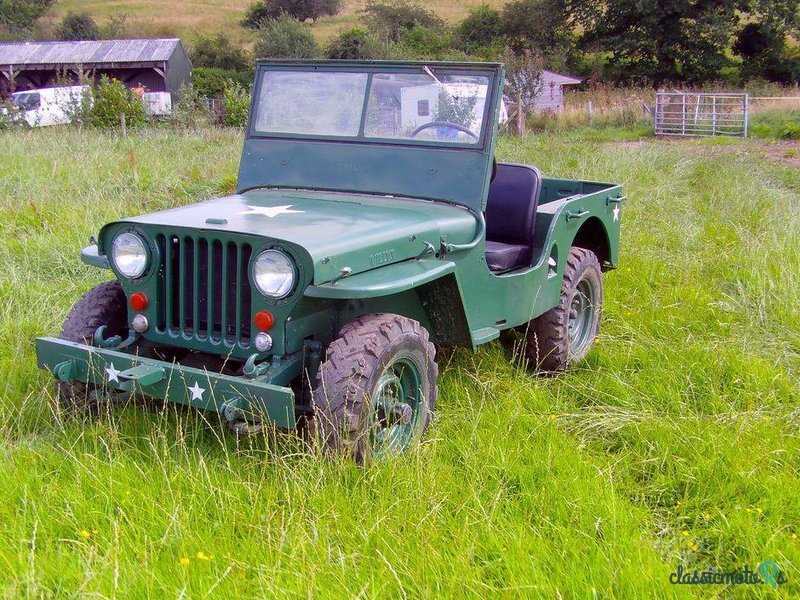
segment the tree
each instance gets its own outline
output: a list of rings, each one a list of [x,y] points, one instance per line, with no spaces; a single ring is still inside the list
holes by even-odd
[[[396,43],[400,42],[404,31],[409,31],[419,26],[429,28],[440,28],[444,27],[444,21],[431,11],[419,5],[410,3],[405,0],[369,0],[366,6],[361,13],[363,19],[369,28],[388,41]]]
[[[567,9],[575,18],[583,30],[582,41],[586,48],[609,53],[619,79],[647,81],[660,85],[669,82],[701,82],[717,77],[723,67],[730,63],[726,53],[729,47],[729,40],[738,22],[740,9],[744,0],[565,0]]]
[[[85,12],[80,13],[68,12],[56,30],[56,36],[61,40],[75,41],[88,40],[96,40],[100,38],[100,32],[96,23],[89,13]]]
[[[330,59],[362,59],[366,60],[380,58],[381,54],[379,45],[373,36],[365,30],[358,28],[353,28],[340,34],[330,41],[325,51],[326,57]]]
[[[798,67],[796,51],[787,45],[787,37],[796,32],[800,26],[800,16],[798,12],[800,0],[754,0],[749,6],[749,21],[737,32],[732,51],[743,60],[740,70],[742,78],[746,80],[759,77],[778,82],[787,83],[797,80],[798,75],[797,71]]]
[[[504,22],[501,12],[485,3],[471,9],[468,15],[456,28],[456,37],[461,48],[468,52],[473,52],[478,49],[498,45],[504,36]]]
[[[0,0],[0,26],[6,28],[13,33],[24,33],[30,30],[41,16],[54,4],[55,0]]]
[[[511,47],[518,52],[530,49],[550,62],[553,67],[563,68],[563,64],[557,65],[552,63],[560,61],[563,63],[566,55],[572,53],[575,48],[575,27],[566,10],[566,0],[514,0],[503,7],[502,15],[504,31]]]
[[[259,29],[264,22],[277,19],[284,13],[301,21],[311,19],[315,21],[322,16],[332,16],[338,14],[341,8],[341,0],[258,0],[249,5],[241,24],[242,26],[251,29]]]
[[[244,71],[250,69],[251,61],[245,50],[233,44],[226,35],[220,32],[214,36],[199,35],[190,49],[189,54],[193,67],[204,67],[235,71]]]
[[[510,48],[506,48],[503,52],[502,58],[506,69],[506,93],[516,102],[517,112],[517,135],[525,135],[525,122],[527,114],[532,111],[535,106],[536,98],[541,90],[544,59],[540,56],[527,49],[521,52],[515,52]]]
[[[282,58],[295,58],[299,59],[320,57],[321,51],[311,31],[310,27],[285,14],[276,19],[267,21],[259,31],[259,37],[256,41],[254,47],[255,54],[259,57]]]

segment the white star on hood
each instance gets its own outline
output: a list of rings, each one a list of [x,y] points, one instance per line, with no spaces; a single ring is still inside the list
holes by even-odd
[[[269,207],[270,206],[264,207],[247,205],[249,211],[245,211],[238,213],[244,215],[260,215],[272,218],[281,214],[296,213],[304,213],[305,211],[291,209],[292,205]]]

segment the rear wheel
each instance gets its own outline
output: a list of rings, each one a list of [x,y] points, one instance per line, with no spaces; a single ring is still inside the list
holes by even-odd
[[[572,247],[568,256],[563,279],[559,304],[531,322],[527,334],[527,352],[528,358],[536,369],[545,372],[555,372],[564,370],[570,365],[584,358],[593,344],[598,333],[603,301],[603,284],[600,264],[595,254],[587,249]]]
[[[327,452],[334,454],[346,454],[360,463],[373,459],[382,459],[400,454],[418,441],[429,423],[436,402],[438,369],[435,360],[435,351],[427,332],[418,322],[396,315],[379,313],[362,316],[345,326],[337,339],[330,344],[317,375],[317,384],[312,397],[316,434]]]
[[[88,345],[94,345],[94,335],[99,326],[106,325],[106,337],[118,335],[124,338],[128,335],[127,310],[127,302],[125,294],[118,281],[109,281],[101,284],[90,290],[73,306],[66,319],[60,337],[66,340]],[[62,406],[67,410],[97,413],[99,406],[95,385],[78,382],[67,382],[57,381],[56,386],[56,394]]]

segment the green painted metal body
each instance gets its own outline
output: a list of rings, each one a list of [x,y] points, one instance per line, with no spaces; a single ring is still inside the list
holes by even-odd
[[[536,219],[532,265],[503,274],[491,273],[485,259],[485,227],[482,216],[490,183],[503,78],[501,65],[436,64],[434,69],[480,73],[490,81],[485,107],[485,126],[475,146],[339,138],[326,140],[311,136],[270,136],[257,133],[251,122],[243,152],[236,195],[111,223],[101,229],[97,245],[83,250],[82,259],[90,265],[114,269],[107,257],[112,239],[123,230],[135,231],[147,241],[151,267],[142,278],[130,281],[115,272],[127,295],[141,290],[152,300],[142,313],[155,325],[142,335],[148,345],[184,348],[243,364],[247,358],[261,366],[257,380],[209,372],[135,356],[136,344],[123,349],[97,349],[43,337],[38,343],[39,365],[49,369],[72,360],[75,379],[95,381],[98,372],[81,365],[113,361],[130,369],[141,363],[185,380],[205,376],[223,398],[245,390],[249,403],[281,425],[292,426],[282,413],[294,400],[287,377],[313,376],[319,359],[308,347],[325,347],[352,318],[371,312],[393,312],[421,321],[435,342],[473,348],[498,337],[501,330],[523,325],[558,304],[566,257],[576,239],[593,244],[607,269],[618,265],[621,189],[619,185],[544,178]],[[236,330],[226,337],[169,325],[189,317],[212,320],[213,305],[200,302],[204,284],[196,274],[175,270],[175,252],[201,251],[220,247],[223,260],[209,268],[208,283],[219,277],[229,293],[220,299]],[[290,255],[296,265],[297,281],[290,295],[279,301],[270,300],[244,281],[251,276],[252,258],[266,248],[278,248]],[[254,107],[261,79],[267,70],[342,70],[371,73],[419,71],[419,63],[302,62],[261,64],[257,72]],[[246,335],[253,313],[266,309],[275,316],[272,350],[258,353]],[[193,402],[184,384],[168,384],[163,379],[141,387],[145,393],[219,411],[224,401]],[[165,279],[183,287],[195,302],[174,304],[164,294]],[[291,369],[272,368],[283,360]]]

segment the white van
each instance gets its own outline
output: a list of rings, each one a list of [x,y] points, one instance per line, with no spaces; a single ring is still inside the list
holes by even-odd
[[[11,101],[18,111],[19,117],[32,127],[39,127],[69,123],[86,98],[91,102],[91,92],[89,86],[69,86],[65,87],[44,88],[35,90],[16,92],[11,95]]]

